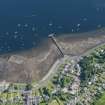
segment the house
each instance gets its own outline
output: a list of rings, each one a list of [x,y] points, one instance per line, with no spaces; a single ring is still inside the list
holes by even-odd
[[[0,92],[2,92],[7,89],[8,89],[8,88],[10,84],[11,83],[7,82],[5,80],[1,82],[0,83]]]

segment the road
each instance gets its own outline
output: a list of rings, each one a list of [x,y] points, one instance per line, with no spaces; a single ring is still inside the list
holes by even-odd
[[[104,45],[105,45],[105,42],[103,42],[99,44],[90,49],[81,55],[79,56],[84,56],[88,55],[94,51],[96,49]]]
[[[46,85],[48,82],[54,75],[57,71],[60,65],[64,63],[66,61],[64,60],[70,59],[68,60],[73,59],[75,59],[75,57],[74,58],[66,55],[65,57],[64,55],[64,57],[57,60],[53,65],[47,74],[43,79],[33,86],[33,89],[37,89],[41,87],[46,86]],[[79,56],[78,57],[79,58],[82,56],[88,55],[92,52],[95,50],[93,49],[95,49],[104,45],[105,45],[105,42],[102,42],[102,43],[94,47],[83,54]],[[76,58],[77,60],[77,56]]]
[[[64,56],[64,57],[57,60],[53,65],[47,74],[43,79],[33,86],[34,89],[37,89],[46,85],[48,82],[55,74],[59,68],[61,64],[62,64],[66,61],[64,60],[67,60],[71,58],[68,56]]]

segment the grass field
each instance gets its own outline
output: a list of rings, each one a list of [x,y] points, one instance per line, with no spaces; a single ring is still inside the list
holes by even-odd
[[[105,92],[100,99],[96,102],[96,105],[105,105]]]

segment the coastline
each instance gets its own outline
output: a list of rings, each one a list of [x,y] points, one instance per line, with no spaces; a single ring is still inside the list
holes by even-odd
[[[53,64],[59,57],[58,52],[56,48],[52,43],[50,40],[45,40],[42,45],[43,46],[34,49],[34,48],[28,51],[23,52],[19,52],[5,55],[2,55],[0,59],[0,69],[4,68],[2,69],[3,73],[0,79],[0,81],[7,80],[5,81],[12,82],[29,82],[33,80],[39,81],[40,80],[46,75]],[[105,29],[99,29],[101,30],[89,32],[76,34],[68,35],[62,35],[58,37],[56,37],[58,43],[61,47],[64,53],[68,55],[73,55],[77,56],[82,54],[92,48],[105,42]],[[1,65],[5,65],[7,67],[5,67]],[[5,76],[7,75],[8,77]],[[7,68],[8,66],[8,70]],[[16,74],[17,73],[19,74]]]

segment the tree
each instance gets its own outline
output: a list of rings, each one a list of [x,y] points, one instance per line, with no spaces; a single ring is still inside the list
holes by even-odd
[[[32,89],[32,85],[31,84],[27,84],[25,88],[26,91],[28,91]]]
[[[79,63],[79,64],[81,68],[81,75],[80,73],[81,84],[82,82],[84,86],[87,82],[89,82],[95,72],[94,65],[94,60],[93,56],[88,56],[90,57],[84,57]]]

